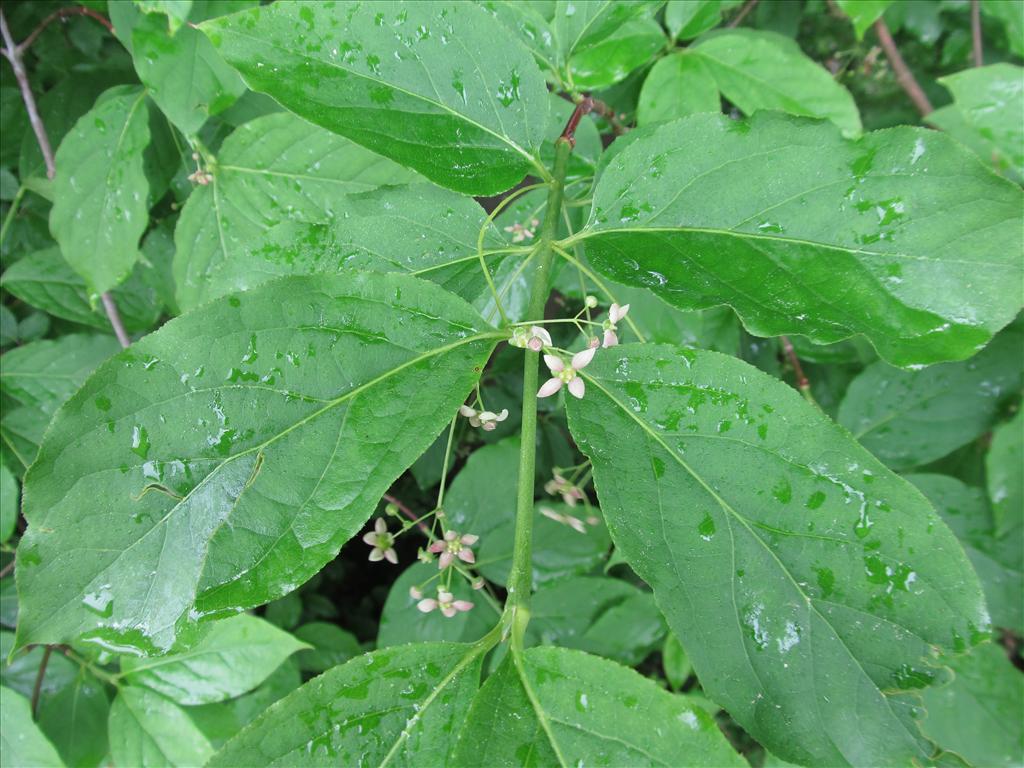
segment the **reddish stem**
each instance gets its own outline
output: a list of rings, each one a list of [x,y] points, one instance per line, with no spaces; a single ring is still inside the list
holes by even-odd
[[[105,292],[101,294],[101,300],[102,304],[117,338],[122,347],[127,349],[131,344],[131,340],[127,333],[114,300],[109,292]]]
[[[979,67],[983,66],[983,47],[979,0],[971,0],[971,17],[973,62],[975,67]]]
[[[736,16],[728,23],[727,28],[734,28],[738,26],[757,4],[759,0],[748,0]]]
[[[810,384],[803,370],[802,366],[793,346],[788,336],[782,335],[780,339],[783,349],[794,371],[797,387],[801,392],[806,393],[810,391]]]
[[[46,645],[44,651],[34,684],[31,701],[31,711],[34,718],[37,713],[42,685],[49,659],[52,652],[52,646]]]
[[[429,536],[430,530],[424,523],[418,521],[416,514],[396,497],[389,494],[384,494],[383,497],[387,502],[395,505],[403,515],[411,521],[416,523],[419,528],[424,534]]]
[[[28,49],[49,24],[58,19],[62,19],[67,17],[84,15],[94,19],[103,25],[109,32],[113,33],[113,27],[109,20],[101,14],[91,9],[81,6],[73,6],[59,9],[43,19],[40,23],[24,41],[17,46],[19,55]]]
[[[569,141],[572,146],[575,146],[575,140],[574,135],[582,117],[590,112],[594,107],[594,101],[590,96],[586,96],[576,104],[573,112],[570,116],[561,135],[561,137]]]
[[[874,29],[882,47],[896,75],[897,80],[912,101],[923,118],[933,111],[932,105],[902,57],[888,27],[883,19],[879,18],[874,24]]]

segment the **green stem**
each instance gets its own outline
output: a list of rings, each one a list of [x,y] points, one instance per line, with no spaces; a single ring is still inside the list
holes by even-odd
[[[521,650],[524,633],[529,619],[529,604],[532,582],[532,529],[534,514],[534,487],[536,448],[538,371],[540,354],[528,349],[524,353],[523,401],[520,458],[518,472],[517,505],[512,569],[509,577],[506,616],[511,622],[511,640],[513,651]],[[549,282],[553,259],[552,243],[555,239],[563,200],[564,185],[572,144],[561,137],[556,143],[556,155],[544,219],[538,239],[537,259],[526,317],[542,319],[549,292]]]
[[[8,231],[19,209],[22,200],[26,192],[25,186],[20,186],[15,196],[11,202],[10,207],[3,221],[2,227],[0,227],[0,246],[5,241]]]

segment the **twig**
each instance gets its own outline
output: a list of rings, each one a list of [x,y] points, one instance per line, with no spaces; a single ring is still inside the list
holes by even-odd
[[[132,342],[126,331],[115,302],[109,291],[101,294],[101,300],[109,320],[117,338],[122,347],[126,348],[130,346]]]
[[[598,99],[591,99],[592,103],[592,111],[605,119],[611,126],[616,136],[622,135],[628,132],[629,128],[621,123],[616,116],[615,111],[608,105],[604,102]]]
[[[747,1],[736,16],[727,24],[727,28],[736,28],[757,4],[759,0],[747,0]]]
[[[47,178],[51,180],[56,176],[55,156],[34,98],[22,60],[22,52],[35,38],[50,21],[61,16],[60,10],[53,14],[42,22],[30,36],[20,45],[15,45],[7,24],[6,16],[0,11],[0,30],[4,46],[2,54],[10,63],[15,74],[28,115],[45,163]],[[122,347],[130,347],[131,341],[125,329],[112,296],[105,291],[101,296],[105,311],[117,338]],[[109,29],[109,23],[105,19],[89,9],[66,8],[64,15],[88,15],[94,18],[99,17]]]
[[[983,66],[983,47],[979,0],[971,0],[971,18],[973,58],[975,68]]]
[[[13,557],[10,562],[0,570],[0,579],[6,577],[14,569],[16,560]]]
[[[47,177],[52,180],[55,175],[55,170],[54,154],[36,105],[22,61],[20,47],[15,45],[10,33],[5,15],[0,9],[0,33],[3,39],[4,47],[1,54],[10,62],[20,89],[24,103],[46,165]]]
[[[575,146],[575,139],[574,135],[577,128],[582,117],[594,109],[594,101],[590,96],[586,96],[577,103],[574,110],[567,122],[562,132],[561,137],[569,141],[572,146]]]
[[[73,6],[59,9],[43,19],[40,23],[24,41],[17,46],[17,51],[19,55],[28,49],[49,24],[56,20],[72,16],[84,15],[94,19],[103,25],[109,32],[113,33],[113,27],[109,20],[101,14],[91,9],[81,6]]]
[[[897,80],[917,109],[923,118],[933,111],[933,107],[900,54],[898,49],[887,25],[883,19],[879,18],[874,24],[874,28],[883,49],[896,75]]]
[[[784,351],[795,374],[797,388],[806,398],[810,398],[810,383],[803,370],[802,366],[793,346],[788,336],[783,335],[779,337]]]
[[[34,718],[37,713],[41,690],[42,685],[49,659],[52,652],[52,646],[45,646],[43,654],[34,684],[31,700],[31,710]]]
[[[382,496],[389,504],[394,504],[397,509],[412,522],[416,523],[419,528],[424,534],[429,536],[429,528],[423,523],[418,521],[419,519],[412,510],[396,497],[386,493]]]

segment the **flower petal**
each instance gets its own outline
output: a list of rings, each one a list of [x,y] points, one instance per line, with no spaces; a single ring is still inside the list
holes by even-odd
[[[568,382],[568,389],[572,395],[579,399],[583,398],[585,391],[585,384],[583,378],[577,377]]]
[[[463,600],[458,600],[453,603],[453,607],[458,611],[468,611],[472,609],[474,605],[472,602]]]
[[[423,595],[420,589],[415,586],[411,586],[409,592],[410,596],[414,599],[418,600],[422,599]]]
[[[393,564],[398,564],[398,559],[396,551],[394,548],[389,548],[384,551],[384,558],[389,562]]]
[[[579,370],[587,366],[594,357],[596,350],[588,347],[588,348],[581,351],[575,354],[572,359],[571,365],[575,370]]]
[[[444,570],[450,566],[455,556],[450,552],[446,551],[440,555],[439,562],[439,569]]]
[[[561,389],[563,382],[557,378],[551,378],[542,385],[538,391],[537,397],[541,398],[553,395]]]
[[[470,563],[470,564],[475,563],[475,556],[472,550],[467,548],[462,548],[458,553],[458,558],[465,562]]]
[[[417,608],[422,612],[427,613],[435,610],[438,606],[437,600],[432,598],[427,598],[419,601],[417,604]]]
[[[438,590],[438,598],[439,602],[444,603],[451,602],[453,598],[453,594],[447,591],[443,590]]]
[[[538,338],[543,342],[545,346],[552,346],[552,339],[548,331],[544,328],[540,326],[531,326],[530,330],[531,336]]]
[[[431,552],[436,554],[442,552],[446,546],[444,540],[437,540],[429,545],[427,549]]]
[[[442,613],[446,618],[450,618],[455,616],[457,612],[456,608],[450,604],[442,605],[441,610]]]
[[[479,540],[479,536],[471,534],[463,534],[460,539],[461,543],[467,546],[471,546],[475,544]]]
[[[603,339],[603,347],[606,348],[616,346],[618,342],[617,336],[615,332],[609,329],[604,332]]]
[[[373,546],[377,546],[377,534],[374,532],[370,532],[362,536],[362,541],[368,545]]]
[[[544,362],[552,373],[557,373],[563,370],[565,366],[564,361],[556,355],[544,355]]]
[[[382,550],[375,547],[369,554],[368,561],[374,562],[378,562],[384,558],[384,554]]]
[[[476,410],[472,408],[467,405],[463,404],[459,409],[459,413],[463,416],[468,418],[476,415]]]
[[[499,422],[506,420],[509,414],[509,410],[507,408],[503,410],[497,415],[495,420]]]
[[[377,534],[383,534],[387,532],[387,525],[384,519],[380,517],[375,520],[374,528]]]

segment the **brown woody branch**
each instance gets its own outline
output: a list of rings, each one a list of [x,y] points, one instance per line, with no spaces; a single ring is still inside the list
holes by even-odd
[[[874,29],[882,47],[896,75],[898,81],[921,115],[925,117],[933,111],[931,103],[902,57],[887,25],[883,19],[879,18],[874,24]]]
[[[980,12],[980,4],[979,0],[971,0],[971,21],[973,62],[975,67],[979,67],[983,66],[983,45]]]
[[[40,23],[24,41],[17,46],[17,53],[22,54],[30,47],[42,32],[55,20],[75,16],[87,16],[101,23],[109,32],[113,33],[113,27],[109,20],[101,14],[91,9],[81,6],[73,6],[59,9],[43,19]]]
[[[2,36],[3,48],[0,52],[10,63],[14,72],[31,125],[45,163],[47,178],[52,180],[56,175],[55,158],[53,150],[29,83],[22,56],[23,51],[30,45],[48,24],[57,18],[72,15],[85,15],[101,20],[107,28],[111,29],[109,22],[103,17],[90,9],[76,7],[61,9],[48,17],[19,45],[14,44],[5,16],[0,9],[0,36]],[[122,347],[128,347],[131,341],[126,331],[113,298],[107,291],[100,295],[102,304],[117,338]]]

